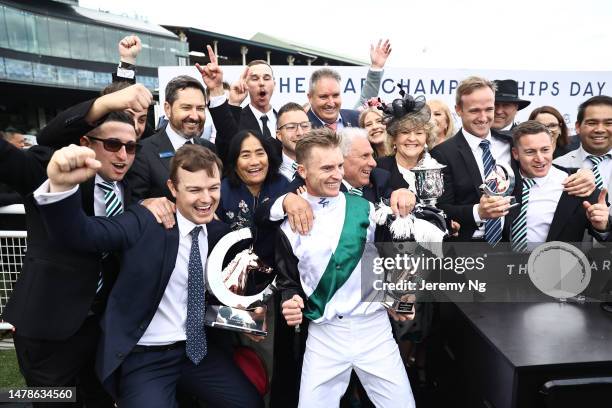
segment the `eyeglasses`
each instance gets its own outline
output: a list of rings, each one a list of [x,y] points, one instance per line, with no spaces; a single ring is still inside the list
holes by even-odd
[[[138,149],[142,146],[135,142],[122,143],[122,142],[116,139],[101,139],[96,137],[86,136],[90,139],[98,141],[103,143],[103,146],[106,151],[113,152],[118,152],[124,146],[127,154],[135,154]]]
[[[294,132],[297,131],[298,125],[302,130],[307,131],[309,131],[312,127],[312,126],[311,122],[307,121],[299,123],[288,123],[279,127],[278,129],[280,130],[284,128],[285,129],[290,132]]]

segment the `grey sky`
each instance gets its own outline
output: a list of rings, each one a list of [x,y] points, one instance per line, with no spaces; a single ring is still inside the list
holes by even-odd
[[[612,70],[612,32],[609,28],[612,15],[612,2],[608,0],[516,0],[503,2],[495,0],[431,0],[418,2],[409,0],[331,1],[310,0],[306,2],[229,0],[216,2],[197,0],[148,1],[142,0],[80,0],[81,7],[105,10],[118,14],[145,16],[152,23],[191,26],[244,38],[249,38],[258,31],[300,43],[368,60],[369,44],[380,38],[390,38],[394,49],[387,65],[400,67],[544,70]],[[297,8],[301,3],[303,10]]]

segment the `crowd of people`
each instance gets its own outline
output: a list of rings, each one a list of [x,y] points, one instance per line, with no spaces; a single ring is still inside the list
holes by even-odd
[[[520,253],[546,241],[612,240],[607,191],[612,187],[612,97],[594,96],[579,105],[574,137],[559,112],[552,105],[535,108],[526,122],[515,124],[516,113],[531,104],[519,98],[517,81],[467,77],[457,87],[455,109],[462,127],[456,132],[450,109],[444,102],[403,96],[387,104],[377,96],[390,44],[382,41],[371,47],[371,64],[357,109],[342,109],[341,77],[327,66],[312,72],[306,101],[294,101],[276,109],[270,103],[276,84],[272,67],[262,59],[250,62],[237,82],[224,86],[223,69],[209,46],[207,65],[196,65],[202,77],[176,76],[166,86],[163,125],[154,131],[147,124],[147,111],[154,97],[133,75],[140,39],[129,35],[118,44],[122,61],[113,83],[97,98],[80,103],[59,114],[39,133],[38,145],[25,150],[7,137],[0,139],[0,180],[21,196],[27,212],[28,248],[20,277],[2,319],[15,326],[14,341],[20,368],[28,386],[77,386],[79,404],[89,407],[242,407],[277,406],[324,407],[358,403],[362,406],[415,407],[414,389],[427,385],[424,347],[432,311],[421,304],[410,313],[399,313],[378,302],[365,302],[362,287],[364,246],[392,236],[375,220],[379,202],[386,202],[396,218],[411,217],[419,199],[414,169],[430,154],[444,167],[444,191],[437,205],[447,215],[444,225],[434,224],[449,240],[458,242],[509,243]],[[275,272],[269,276],[249,275],[246,290],[258,291],[276,277],[277,294],[267,304],[267,337],[206,327],[205,309],[216,302],[203,281],[209,254],[224,234],[250,227],[253,252]],[[511,205],[510,196],[484,195],[479,188],[499,163],[515,172],[517,205]],[[203,136],[208,113],[215,127],[214,143]],[[247,346],[256,361],[236,357]]]

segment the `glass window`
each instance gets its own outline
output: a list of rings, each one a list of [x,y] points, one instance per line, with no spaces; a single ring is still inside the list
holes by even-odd
[[[104,27],[105,49],[105,61],[112,63],[119,63],[118,46],[119,41],[124,37],[121,31]]]
[[[138,36],[141,39],[142,49],[137,59],[137,65],[142,66],[152,66],[150,60],[150,44],[151,36],[143,34]]]
[[[52,18],[48,18],[49,28],[49,43],[51,44],[52,50],[51,55],[59,57],[70,58],[70,45],[68,35],[68,29],[67,22]]]
[[[42,82],[52,84],[57,84],[58,80],[56,67],[51,65],[35,63],[33,68],[34,74],[34,79],[38,82]]]
[[[112,81],[112,77],[110,73],[102,72],[95,72],[94,75],[94,80],[95,88],[97,89],[101,89],[105,87],[111,83]]]
[[[26,39],[28,46],[28,52],[38,54],[39,52],[38,40],[36,24],[35,15],[28,13],[24,13],[25,30],[27,35]]]
[[[86,26],[82,24],[73,22],[68,22],[69,32],[69,36],[71,56],[72,58],[77,59],[87,60],[89,58],[87,32]]]
[[[102,62],[105,61],[105,42],[104,31],[103,27],[88,25],[87,28],[88,43],[90,44],[89,52],[89,56],[91,60],[98,61]]]
[[[5,67],[4,58],[1,58],[0,56],[0,78],[6,78]]]
[[[5,62],[6,76],[7,78],[15,80],[32,82],[32,65],[30,62],[5,58]]]
[[[77,70],[75,69],[63,67],[57,67],[58,79],[58,83],[63,85],[67,85],[75,87],[78,85],[77,76]]]
[[[165,58],[164,40],[160,38],[152,36],[151,39],[151,57],[150,61],[152,66],[157,67],[166,65]]]
[[[6,28],[8,36],[10,48],[20,51],[29,51],[28,46],[24,13],[18,10],[9,8],[5,8],[5,14]]]
[[[5,16],[4,12],[5,8],[6,7],[0,6],[0,47],[7,48],[9,48],[9,43],[6,28]]]
[[[38,52],[43,55],[52,55],[51,46],[49,39],[49,26],[47,17],[41,16],[36,16],[35,19],[36,29],[36,33],[38,45]]]
[[[78,78],[78,83],[80,87],[87,88],[95,88],[95,83],[94,79],[95,77],[94,72],[85,70],[78,70],[77,76]]]

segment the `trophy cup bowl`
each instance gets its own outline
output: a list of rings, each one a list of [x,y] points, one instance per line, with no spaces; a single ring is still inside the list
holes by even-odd
[[[510,196],[510,208],[518,205],[514,196],[512,196],[515,185],[515,178],[514,171],[509,166],[500,163],[496,163],[493,169],[485,178],[484,182],[479,187],[482,193],[491,196]]]
[[[248,273],[248,264],[257,260],[257,256],[251,252],[243,251],[230,263],[229,267],[238,267],[239,276],[235,278],[229,276],[228,271],[223,269],[223,261],[230,248],[238,242],[253,238],[250,228],[243,228],[227,234],[220,239],[208,257],[205,278],[208,289],[221,303],[221,305],[208,305],[205,317],[205,324],[211,326],[263,336],[267,336],[265,317],[267,308],[266,303],[276,290],[275,280],[257,294],[247,296],[243,295],[245,287],[241,287],[235,282],[247,280],[244,274]]]
[[[436,207],[437,199],[441,197],[444,191],[443,169],[447,166],[441,164],[430,155],[425,145],[424,158],[419,161],[418,165],[411,169],[415,176],[416,193],[420,203],[434,207]]]

